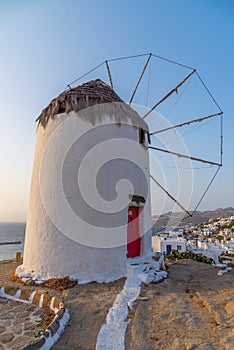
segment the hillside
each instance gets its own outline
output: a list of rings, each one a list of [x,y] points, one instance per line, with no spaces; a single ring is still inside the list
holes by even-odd
[[[157,216],[158,215],[153,216],[153,220],[154,226],[165,226],[169,225],[170,226],[177,225],[194,224],[198,224],[209,221],[209,220],[216,219],[223,217],[228,217],[234,215],[234,208],[230,207],[226,208],[219,208],[212,211],[196,211],[193,216],[181,221],[181,212],[176,212],[174,213],[170,212]]]

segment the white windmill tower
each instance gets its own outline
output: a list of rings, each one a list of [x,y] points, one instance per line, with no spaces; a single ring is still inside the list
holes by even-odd
[[[38,118],[38,128],[27,223],[23,265],[16,270],[20,276],[31,276],[38,279],[69,276],[75,277],[80,281],[107,281],[114,280],[126,275],[126,259],[151,254],[151,229],[152,225],[149,184],[150,180],[148,147],[149,131],[147,124],[129,105],[122,101],[110,86],[100,80],[93,80],[71,89],[67,90],[54,99]]]

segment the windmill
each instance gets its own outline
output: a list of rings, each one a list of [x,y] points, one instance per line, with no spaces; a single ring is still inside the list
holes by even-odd
[[[79,82],[93,74],[106,74],[109,84],[120,96],[124,86],[124,100],[141,115],[142,119],[149,125],[150,130],[151,144],[148,146],[151,154],[151,172],[150,176],[153,184],[165,195],[170,199],[181,212],[177,220],[177,223],[192,216],[199,207],[216,177],[222,166],[223,150],[223,111],[199,74],[195,68],[174,61],[151,53],[146,53],[137,55],[109,59],[99,64],[67,85],[65,89],[70,89],[74,84]],[[173,168],[179,169],[190,170],[190,177],[193,177],[195,170],[209,169],[215,172],[206,176],[202,183],[202,192],[193,204],[193,208],[189,208],[190,198],[192,194],[193,178],[180,192],[182,199],[181,201],[178,196],[171,193],[169,186],[158,179],[157,172],[152,165],[154,159],[158,158],[160,154],[164,156],[169,156],[180,162],[182,160],[187,161],[187,168],[179,165]],[[178,132],[195,125],[195,130],[209,126],[209,122],[215,120],[215,125],[212,125],[211,132],[213,135],[215,127],[216,138],[215,143],[217,161],[211,158],[214,154],[211,153],[206,157],[190,154],[183,142],[183,136]],[[186,105],[186,90],[191,80],[195,81],[195,91],[194,100],[188,97],[186,108],[180,102],[184,98]],[[124,81],[121,82],[121,64],[129,62],[128,70],[124,77]],[[171,86],[167,83],[168,76],[173,71],[178,71],[175,79]],[[137,95],[142,96],[145,88],[146,100],[140,100],[141,109],[139,105],[134,105]],[[183,146],[171,142],[170,137],[168,142],[168,135],[173,136],[178,139],[182,140]],[[138,78],[133,71],[133,61],[135,62],[141,60],[138,66],[139,72]],[[157,112],[161,107],[169,105],[169,111],[163,115]],[[167,118],[174,109],[177,113],[177,117],[170,121]],[[197,149],[201,149],[200,134],[193,140],[194,144],[198,141]],[[203,141],[212,138],[208,130],[203,133]],[[164,80],[164,87],[157,86],[157,93],[155,93],[152,80],[160,85]],[[176,226],[176,221],[168,219],[168,226]],[[160,62],[168,65],[164,69],[160,69]],[[129,74],[131,77],[131,84],[127,83]],[[188,193],[186,199],[183,193],[186,189]],[[180,109],[185,117],[181,119]],[[189,111],[189,117],[186,118],[186,111]],[[161,121],[155,126],[156,119]],[[185,185],[182,178],[181,188]],[[190,136],[194,129],[188,132]],[[151,93],[151,104],[149,103],[150,97]],[[142,105],[148,106],[142,109]],[[101,71],[104,67],[105,73]],[[187,174],[184,178],[188,180]],[[119,67],[115,68],[118,62]],[[165,70],[169,70],[167,75]],[[140,92],[141,84],[143,87]],[[183,108],[177,108],[179,105]],[[152,68],[154,63],[155,69]]]
[[[160,197],[159,190],[180,209],[178,218],[191,217],[201,202],[222,165],[222,123],[223,113],[195,69],[157,56],[150,53],[141,55],[107,60],[69,84],[66,89],[50,102],[37,119],[38,123],[37,136],[27,222],[23,265],[18,267],[16,272],[19,277],[42,279],[57,277],[72,276],[81,281],[96,281],[105,282],[117,279],[127,274],[128,259],[139,258],[143,261],[151,258],[152,217],[150,188],[158,190],[155,201],[162,212],[166,206],[165,197]],[[214,148],[206,146],[212,136],[199,130],[199,138],[194,139],[191,132],[186,144],[176,130],[192,125],[205,123],[214,119],[220,122],[219,149],[220,161],[209,160],[196,154],[190,154],[186,147],[188,141],[196,146],[194,150],[211,152]],[[215,172],[192,211],[189,207],[190,196],[194,194],[193,162],[215,168]],[[113,74],[112,64],[127,62],[147,57],[136,80],[132,62],[122,81],[115,78],[121,75],[117,68]],[[207,106],[203,103],[196,86],[195,93],[189,94],[188,82],[196,76],[211,100]],[[173,72],[159,69],[159,61],[173,64],[180,69],[180,79],[168,84]],[[205,107],[206,114],[197,114],[196,118],[183,120],[180,115],[188,115],[191,109],[197,113]],[[177,160],[168,165],[163,164],[168,156]],[[159,108],[168,104],[171,99],[172,103],[166,113]],[[191,100],[184,105],[180,101],[182,95]],[[179,117],[179,121],[173,123],[172,112]],[[167,226],[176,224],[169,216]],[[87,76],[93,74],[96,79],[87,81]],[[82,79],[86,80],[79,86],[72,86]],[[97,70],[105,67],[104,72],[98,72],[100,79],[97,78]],[[152,59],[156,60],[156,73],[155,75]],[[202,137],[205,137],[206,147],[202,148]],[[146,88],[146,93],[139,92],[142,86]],[[167,183],[162,179],[169,175]],[[179,189],[175,195],[174,187]]]

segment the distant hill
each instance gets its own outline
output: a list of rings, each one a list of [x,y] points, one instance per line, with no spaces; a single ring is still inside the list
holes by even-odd
[[[212,219],[216,219],[224,217],[228,217],[234,215],[234,208],[230,207],[226,208],[219,208],[212,211],[196,211],[193,215],[193,217],[189,217],[182,221],[183,213],[179,212],[175,212],[175,213],[170,212],[157,216],[158,215],[153,216],[153,220],[154,226],[172,226],[173,228],[173,225],[182,226],[186,224],[199,224],[205,222],[206,222]]]

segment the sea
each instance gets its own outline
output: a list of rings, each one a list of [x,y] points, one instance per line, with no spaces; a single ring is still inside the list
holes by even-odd
[[[16,255],[16,252],[21,252],[23,256],[24,245],[25,233],[26,224],[24,223],[17,223],[13,222],[15,223],[0,223],[0,261],[4,260],[15,259]],[[153,227],[153,233],[162,232],[167,228],[164,227]],[[175,232],[179,228],[174,228]]]
[[[17,223],[13,222],[15,223],[0,223],[0,261],[5,260],[14,259],[16,255],[16,252],[21,252],[23,256],[25,232],[26,223]]]

